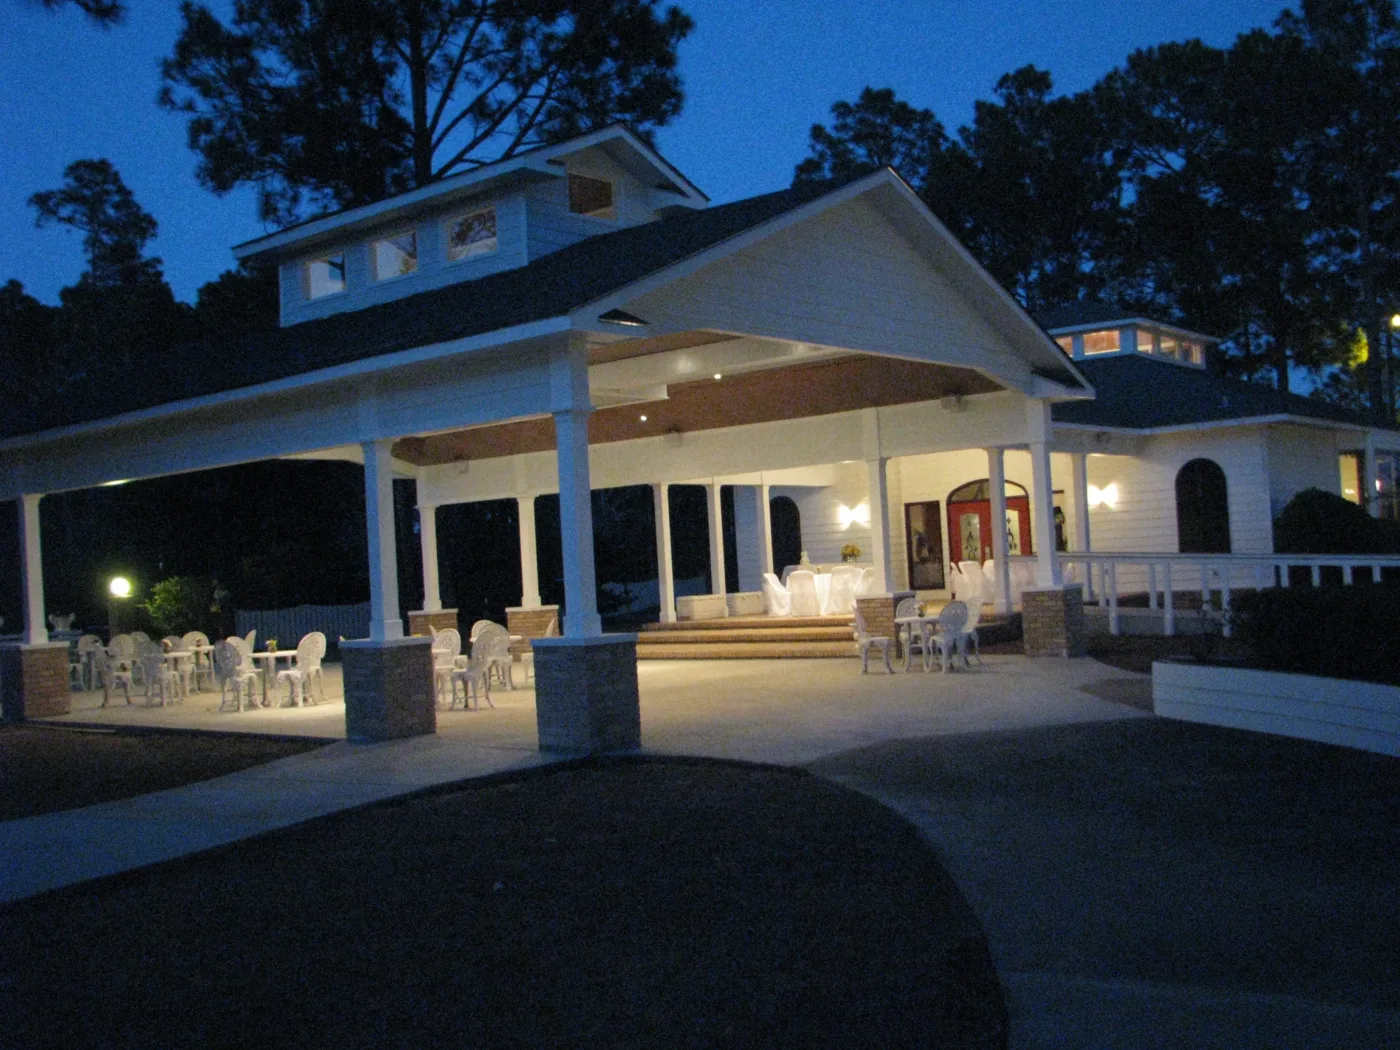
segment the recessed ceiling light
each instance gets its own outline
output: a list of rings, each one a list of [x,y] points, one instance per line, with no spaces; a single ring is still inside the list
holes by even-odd
[[[639,418],[641,422],[646,422],[648,418],[645,414],[641,414]]]
[[[714,373],[713,379],[717,381],[722,379],[722,373]]]

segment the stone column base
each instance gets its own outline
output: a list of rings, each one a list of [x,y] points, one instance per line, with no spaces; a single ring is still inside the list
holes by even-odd
[[[883,594],[868,595],[856,598],[856,605],[864,622],[868,633],[875,636],[885,636],[898,639],[898,633],[894,622],[895,612],[900,601],[916,596],[912,590]],[[902,656],[902,650],[897,641],[893,655]]]
[[[524,641],[512,643],[512,654],[519,656],[531,651],[531,639],[543,637],[551,622],[555,622],[555,634],[559,633],[558,617],[559,613],[559,605],[543,605],[536,607],[511,607],[506,610],[508,631],[511,635],[520,636]]]
[[[1083,608],[1083,585],[1075,584],[1062,587],[1028,589],[1021,592],[1024,649],[1025,655],[1032,657],[1056,656],[1061,657],[1082,657],[1086,650],[1086,637]]]
[[[419,735],[430,735],[436,733],[436,704],[430,639],[415,637],[391,641],[354,640],[341,642],[340,647],[343,670],[347,737],[353,743],[377,742]]]
[[[426,611],[420,610],[408,612],[409,635],[431,637],[430,627],[439,630],[458,628],[458,614],[456,609],[444,609],[433,611]]]
[[[639,697],[636,656],[636,635],[617,634],[593,638],[538,638],[534,643],[537,725],[540,750],[590,754],[639,748],[641,743]]]
[[[68,669],[68,646],[66,642],[33,645],[7,643],[0,647],[0,707],[5,722],[19,722],[27,719],[67,714],[71,712],[71,698]]]

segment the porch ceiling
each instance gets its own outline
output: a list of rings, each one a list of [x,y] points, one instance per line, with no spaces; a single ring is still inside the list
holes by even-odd
[[[669,384],[664,400],[597,409],[590,418],[589,443],[597,444],[825,415],[856,410],[993,392],[1002,388],[979,372],[951,366],[864,355],[846,356],[735,375]],[[394,447],[395,456],[418,467],[554,450],[554,425],[548,415],[399,440]]]

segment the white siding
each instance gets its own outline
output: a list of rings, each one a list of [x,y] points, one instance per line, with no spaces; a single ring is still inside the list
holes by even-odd
[[[788,496],[796,502],[800,513],[802,545],[812,563],[828,563],[841,561],[841,546],[852,542],[861,548],[860,562],[869,562],[871,557],[870,528],[855,521],[843,526],[841,522],[842,506],[854,511],[865,503],[868,507],[869,490],[866,464],[861,460],[836,465],[836,484],[821,488],[772,486],[771,496]],[[780,574],[784,566],[774,566]]]
[[[1267,443],[1271,512],[1276,518],[1296,494],[1308,488],[1317,488],[1337,495],[1341,495],[1339,455],[1345,449],[1360,449],[1364,443],[1361,435],[1301,426],[1273,425],[1267,429]]]
[[[535,259],[592,236],[651,221],[656,218],[647,189],[633,176],[600,151],[590,150],[570,156],[567,163],[567,172],[608,180],[613,183],[617,219],[608,220],[573,214],[569,212],[567,179],[552,180],[533,187],[526,192],[528,258]]]

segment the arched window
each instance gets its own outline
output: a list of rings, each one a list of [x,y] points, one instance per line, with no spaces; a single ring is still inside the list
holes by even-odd
[[[1212,460],[1200,458],[1189,461],[1178,472],[1175,484],[1179,547],[1180,553],[1227,553],[1231,552],[1227,483],[1224,470]]]
[[[775,571],[780,574],[786,566],[799,564],[802,548],[802,541],[799,509],[792,498],[785,496],[774,496],[770,502],[770,515],[772,534],[772,552]]]

